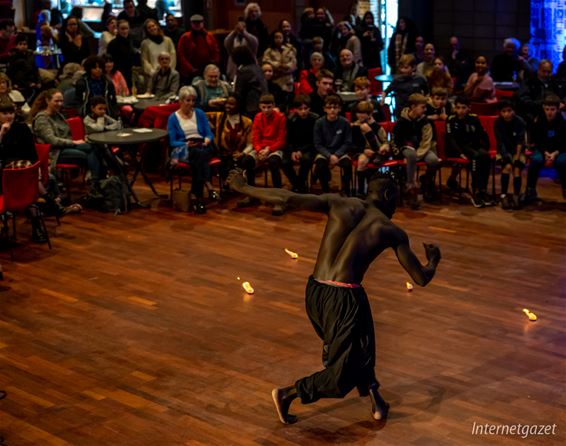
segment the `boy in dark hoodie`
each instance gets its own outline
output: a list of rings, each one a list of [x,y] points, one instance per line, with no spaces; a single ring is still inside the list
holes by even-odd
[[[428,87],[426,79],[419,75],[415,74],[416,66],[416,61],[413,55],[407,54],[400,57],[398,68],[398,75],[382,94],[382,100],[391,93],[394,95],[396,103],[395,111],[395,115],[398,119],[402,112],[408,105],[409,97],[414,93],[419,93],[425,96],[428,92]]]
[[[566,200],[566,122],[560,112],[560,98],[554,95],[548,95],[543,102],[543,115],[535,123],[532,130],[532,139],[535,149],[530,162],[527,181],[527,189],[525,197],[525,203],[531,202],[537,199],[536,186],[541,169],[544,165],[555,168],[558,174],[561,183],[563,196]]]
[[[13,82],[13,88],[22,92],[25,97],[28,101],[35,91],[41,87],[39,73],[37,66],[35,62],[35,57],[32,51],[28,49],[28,43],[26,34],[17,34],[15,41],[16,46],[11,51],[8,62],[7,75]]]

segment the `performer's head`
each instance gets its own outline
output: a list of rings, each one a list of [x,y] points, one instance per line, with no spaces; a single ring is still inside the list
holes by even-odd
[[[372,204],[384,213],[388,218],[392,218],[395,211],[398,198],[399,191],[398,187],[390,173],[378,172],[372,177],[368,183],[367,197],[366,201]]]

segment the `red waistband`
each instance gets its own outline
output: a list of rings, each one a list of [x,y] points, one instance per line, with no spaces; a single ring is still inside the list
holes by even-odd
[[[314,279],[319,283],[328,285],[332,286],[348,288],[361,288],[361,284],[354,284],[341,282],[329,280],[324,280]]]

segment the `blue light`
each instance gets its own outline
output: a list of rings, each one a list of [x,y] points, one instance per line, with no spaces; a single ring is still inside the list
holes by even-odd
[[[547,59],[551,61],[555,71],[562,58],[563,49],[566,43],[566,0],[531,0],[531,28],[532,44],[531,48],[535,57],[539,59]]]

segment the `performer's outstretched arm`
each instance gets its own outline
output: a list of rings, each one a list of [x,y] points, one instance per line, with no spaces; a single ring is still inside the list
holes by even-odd
[[[329,195],[298,194],[284,189],[272,188],[261,188],[249,186],[246,181],[241,170],[232,170],[227,180],[227,182],[232,190],[245,194],[249,196],[271,204],[285,206],[287,210],[301,209],[327,213],[329,209]]]
[[[400,263],[409,274],[416,284],[420,286],[425,286],[431,281],[435,274],[437,266],[441,258],[439,247],[432,244],[424,244],[423,243],[428,261],[426,265],[422,265],[410,247],[408,238],[405,232],[398,228],[399,234],[399,243],[393,247]]]

